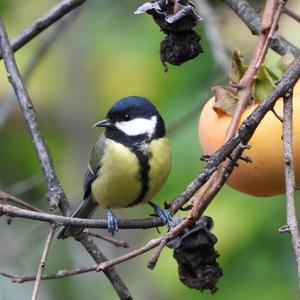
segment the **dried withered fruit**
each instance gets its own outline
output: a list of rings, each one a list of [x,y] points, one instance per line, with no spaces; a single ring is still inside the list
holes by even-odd
[[[194,58],[203,51],[200,45],[200,37],[192,28],[202,19],[195,9],[193,4],[191,2],[184,0],[153,0],[145,3],[136,10],[135,14],[147,13],[151,15],[156,23],[160,26],[161,29],[166,35],[165,39],[161,42],[160,57],[162,62],[167,72],[167,67],[166,62],[175,65],[180,65],[185,62]]]
[[[186,229],[175,239],[168,243],[168,247],[174,249],[173,255],[178,264],[178,271],[181,282],[188,287],[202,291],[208,288],[213,293],[218,290],[216,286],[217,282],[223,274],[223,272],[217,261],[219,255],[214,248],[217,241],[217,238],[211,232],[213,225],[213,220],[209,217],[203,216],[191,227]],[[180,221],[179,216],[174,225]]]

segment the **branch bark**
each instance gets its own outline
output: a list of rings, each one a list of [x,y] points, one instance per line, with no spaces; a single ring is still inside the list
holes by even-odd
[[[32,295],[31,300],[36,300],[37,298],[39,288],[41,280],[46,263],[47,258],[50,247],[55,231],[56,227],[55,225],[51,225],[49,229],[49,233],[48,233],[44,248],[40,262],[34,286]]]
[[[292,134],[293,130],[292,126],[293,122],[293,95],[292,89],[286,93],[284,97],[284,104],[283,127],[283,141],[284,151],[285,173],[286,196],[287,206],[287,219],[288,231],[290,232],[292,244],[296,260],[298,280],[298,291],[300,294],[300,238],[297,219],[295,203],[295,174],[293,164],[293,136]]]

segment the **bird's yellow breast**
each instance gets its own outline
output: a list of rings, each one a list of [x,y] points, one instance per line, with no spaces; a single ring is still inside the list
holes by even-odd
[[[139,180],[139,163],[137,158],[134,153],[131,152],[130,149],[119,143],[117,143],[110,139],[106,139],[105,144],[105,149],[104,154],[101,160],[101,168],[98,176],[91,185],[93,198],[98,202],[100,206],[113,208],[116,207],[125,207],[131,203],[139,194],[141,188],[141,184]]]
[[[127,147],[110,139],[106,139],[105,144],[105,150],[101,160],[101,168],[97,177],[93,182],[91,187],[93,198],[98,202],[100,206],[108,208],[126,207],[133,203],[140,194],[142,187],[140,172],[140,164],[136,155]],[[148,190],[142,202],[150,201],[159,190],[164,183],[169,173],[171,156],[169,142],[167,138],[160,138],[162,139],[153,140],[147,147],[143,149],[149,156]]]
[[[149,174],[149,189],[145,197],[144,202],[150,201],[157,193],[165,182],[169,174],[171,165],[171,151],[169,142],[168,138],[164,137],[166,138],[162,138],[154,140],[149,144],[149,163],[150,167]]]

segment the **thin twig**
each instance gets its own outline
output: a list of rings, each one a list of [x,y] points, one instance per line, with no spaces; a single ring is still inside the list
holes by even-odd
[[[78,268],[71,270],[61,270],[55,273],[42,275],[41,280],[50,280],[68,277],[94,271],[96,271],[96,270],[98,266],[99,265],[95,264],[94,265],[86,267]],[[0,271],[0,275],[7,278],[10,278],[13,283],[22,283],[26,282],[35,281],[36,279],[36,275],[24,276],[13,274],[6,272]]]
[[[283,119],[276,111],[274,107],[270,110],[274,115],[281,123],[283,123]]]
[[[287,0],[280,0],[278,5],[278,0],[269,0],[270,2],[270,7],[272,4],[272,11],[271,9],[267,10],[271,14],[269,18],[269,23],[267,23],[263,24],[264,19],[262,20],[261,29],[261,33],[266,32],[268,33],[263,48],[260,53],[260,55],[257,59],[256,65],[256,69],[258,70],[262,64],[265,58],[265,56],[270,45],[273,39],[274,34],[277,29],[278,25],[278,22],[281,15],[287,2]]]
[[[12,202],[16,204],[20,205],[27,208],[28,209],[38,212],[43,213],[43,210],[40,209],[25,201],[14,196],[9,194],[2,191],[0,191],[0,200],[2,200],[8,202]]]
[[[87,0],[63,0],[58,3],[52,8],[44,15],[40,17],[33,23],[28,27],[19,35],[14,39],[12,41],[11,46],[13,51],[15,52],[25,45],[39,34],[56,22],[73,10],[85,2]],[[3,52],[1,49],[0,54],[0,59],[4,58],[3,57]]]
[[[112,244],[117,247],[128,248],[129,248],[129,244],[126,241],[114,239],[110,237],[96,233],[94,230],[88,229],[83,230],[90,236],[98,238],[102,240],[104,240]]]
[[[293,94],[291,89],[284,97],[284,99],[283,132],[284,158],[285,164],[285,182],[286,188],[287,210],[287,223],[289,231],[291,234],[291,239],[293,248],[296,260],[298,280],[298,290],[300,294],[300,239],[297,219],[295,203],[295,175],[293,163],[293,137],[292,133],[293,131],[292,127],[293,121]]]
[[[37,298],[39,288],[41,280],[46,263],[47,258],[50,247],[55,231],[56,227],[55,225],[51,225],[48,233],[44,248],[40,262],[36,278],[34,286],[32,295],[31,300],[36,300]]]
[[[284,13],[298,22],[300,22],[300,15],[291,10],[286,7],[285,6],[283,13]]]
[[[267,0],[265,6],[262,19],[261,26],[256,46],[255,47],[247,70],[243,76],[239,83],[240,88],[239,95],[239,100],[237,106],[235,110],[230,124],[227,130],[227,135],[225,141],[233,135],[237,127],[242,113],[248,104],[251,97],[251,91],[255,75],[263,62],[269,46],[269,42],[274,33],[274,31],[278,23],[279,17],[283,7],[277,7],[273,4],[278,0]]]
[[[162,237],[159,238],[150,240],[143,246],[137,249],[125,254],[113,259],[104,262],[98,265],[96,272],[97,271],[103,271],[108,268],[118,264],[122,263],[140,255],[156,247],[161,243]]]

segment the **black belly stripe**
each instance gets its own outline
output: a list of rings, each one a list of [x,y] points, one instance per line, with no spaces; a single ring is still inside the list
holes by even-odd
[[[136,155],[139,161],[140,165],[140,176],[141,184],[142,184],[140,192],[138,196],[132,203],[127,206],[129,207],[134,206],[142,202],[144,199],[149,189],[149,172],[150,168],[149,161],[149,155],[145,154],[140,150],[136,148],[132,148],[132,152]]]

